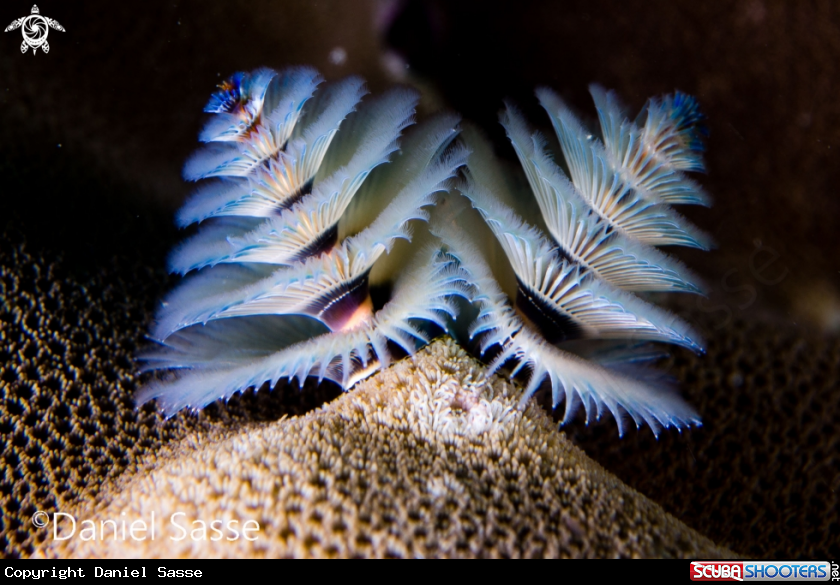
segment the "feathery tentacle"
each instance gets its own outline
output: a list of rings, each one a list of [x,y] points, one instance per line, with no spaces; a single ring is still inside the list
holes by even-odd
[[[614,92],[608,92],[597,85],[591,85],[590,91],[594,99],[600,122],[606,151],[611,165],[620,171],[621,177],[644,197],[671,205],[686,204],[710,205],[710,199],[700,186],[680,172],[681,167],[674,164],[671,157],[645,141],[645,133],[626,118]],[[702,170],[702,164],[697,169],[687,168],[684,170]]]
[[[482,214],[505,251],[520,284],[517,307],[556,341],[582,337],[629,338],[676,343],[699,352],[703,348],[694,340],[698,337],[685,323],[657,308],[581,273],[580,267],[568,262],[557,254],[554,247],[534,228],[524,223],[508,208],[494,199],[493,195],[474,183],[468,183],[459,188]]]
[[[611,229],[610,225],[590,213],[581,195],[548,155],[544,139],[537,133],[532,134],[516,109],[509,105],[502,115],[501,120],[516,151],[538,203],[548,230],[563,254],[584,268],[594,272],[598,277],[619,288],[632,291],[678,291],[700,293],[700,288],[691,281],[697,281],[696,277],[682,276],[686,269],[651,247],[623,236],[620,232]]]
[[[638,426],[646,422],[657,437],[662,427],[674,427],[678,429],[700,424],[698,415],[675,394],[664,388],[657,388],[617,374],[601,366],[555,347],[548,343],[517,316],[508,304],[480,253],[469,241],[467,236],[444,222],[437,222],[432,229],[446,245],[449,254],[456,258],[475,289],[472,300],[480,306],[480,313],[473,326],[473,335],[483,335],[481,346],[483,351],[497,344],[501,350],[490,365],[491,372],[497,370],[507,363],[514,362],[513,375],[524,369],[532,370],[522,401],[528,399],[547,378],[551,385],[553,404],[566,403],[564,423],[569,421],[580,402],[585,407],[587,423],[593,418],[600,418],[605,409],[616,419],[621,436],[625,429],[623,418],[626,412]]]
[[[179,329],[216,319],[261,314],[305,314],[322,320],[332,328],[345,326],[343,314],[334,324],[326,308],[335,308],[333,301],[337,295],[349,294],[353,291],[366,292],[366,275],[381,255],[389,251],[396,239],[410,239],[408,224],[411,219],[427,220],[427,215],[422,209],[433,202],[434,194],[445,187],[445,183],[466,160],[467,152],[462,148],[457,148],[426,169],[403,189],[369,227],[326,254],[309,259],[288,269],[279,269],[269,276],[245,286],[201,299],[182,303],[172,302],[160,313],[153,335],[158,339],[164,339]]]
[[[337,150],[338,154],[332,155],[332,165],[337,158],[342,165],[325,178],[316,180],[311,195],[303,198],[277,215],[244,231],[220,232],[215,237],[185,242],[173,257],[171,264],[173,271],[184,272],[220,263],[241,262],[257,262],[289,266],[332,245],[337,235],[337,224],[350,202],[373,169],[386,162],[397,148],[397,141],[403,129],[411,123],[418,97],[415,91],[400,88],[366,101],[350,122],[363,121],[362,127],[347,128],[354,133],[351,139],[340,139],[344,132],[338,135],[329,152]]]
[[[601,143],[586,133],[574,116],[557,95],[547,89],[540,89],[537,95],[549,115],[559,138],[574,185],[596,213],[613,227],[649,245],[678,245],[709,250],[712,245],[711,238],[692,226],[667,206],[646,200],[626,182],[621,177],[611,166]]]
[[[711,240],[674,213],[667,204],[707,203],[706,194],[682,173],[702,169],[703,117],[693,99],[680,93],[649,102],[640,122],[629,122],[613,94],[592,87],[603,131],[603,142],[587,134],[560,99],[547,89],[537,92],[557,132],[571,180],[551,157],[545,137],[533,131],[510,103],[500,116],[534,197],[519,197],[525,184],[510,181],[476,131],[467,131],[466,145],[457,141],[459,117],[442,113],[409,130],[419,94],[401,87],[365,100],[362,80],[353,77],[318,89],[323,79],[311,68],[294,68],[279,73],[266,69],[234,75],[215,92],[204,110],[212,116],[199,137],[206,145],[185,164],[184,177],[204,182],[177,215],[180,226],[206,222],[169,257],[170,270],[190,275],[164,301],[152,333],[158,344],[143,355],[146,370],[175,370],[173,377],[151,383],[136,396],[139,404],[155,398],[167,417],[186,407],[198,408],[252,386],[273,385],[282,379],[329,379],[345,388],[390,363],[394,346],[409,354],[428,341],[427,325],[448,329],[457,313],[457,297],[474,304],[478,312],[467,333],[478,339],[482,355],[493,348],[490,372],[510,366],[512,376],[529,371],[523,401],[547,382],[555,405],[566,402],[565,423],[582,403],[588,421],[611,412],[623,434],[625,416],[658,432],[700,424],[698,415],[673,392],[666,377],[643,367],[662,353],[645,341],[672,343],[702,352],[698,338],[686,323],[633,295],[632,291],[700,292],[698,280],[680,264],[652,247],[659,244],[708,248]],[[411,222],[429,220],[429,207],[465,164],[462,195],[448,196],[423,238],[435,240],[410,259],[395,243],[412,238]],[[371,273],[384,267],[393,277],[389,300],[375,306],[370,290]],[[510,283],[515,299],[504,293],[497,276]],[[490,270],[487,255],[503,260]]]

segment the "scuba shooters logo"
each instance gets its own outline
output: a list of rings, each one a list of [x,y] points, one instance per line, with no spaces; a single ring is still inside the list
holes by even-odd
[[[690,580],[695,581],[830,581],[832,573],[830,563],[825,561],[783,561],[761,562],[752,561],[744,562],[700,561],[692,561],[690,569]]]

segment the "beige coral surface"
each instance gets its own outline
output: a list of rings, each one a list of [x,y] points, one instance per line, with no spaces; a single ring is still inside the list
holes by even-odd
[[[269,423],[249,424],[216,437],[194,434],[164,450],[143,472],[126,476],[71,512],[77,521],[77,532],[71,536],[68,522],[62,523],[61,541],[48,538],[35,556],[72,557],[130,556],[155,557],[331,556],[354,557],[548,556],[559,557],[713,557],[730,555],[615,478],[571,444],[533,400],[521,409],[518,388],[497,377],[485,377],[482,366],[446,337],[357,386],[354,390],[308,414]],[[115,536],[104,520],[115,520],[119,526],[140,520],[149,530]],[[249,519],[260,526],[245,538],[242,528]],[[82,526],[96,527],[85,534],[93,540],[81,539]],[[201,530],[217,519],[219,531]]]

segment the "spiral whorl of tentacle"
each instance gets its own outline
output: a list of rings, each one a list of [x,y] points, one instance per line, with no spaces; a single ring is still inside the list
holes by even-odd
[[[625,117],[614,95],[594,86],[592,90],[601,123],[603,140],[590,135],[555,93],[542,88],[536,92],[556,131],[569,177],[552,158],[547,139],[530,129],[519,111],[508,103],[500,118],[523,169],[539,211],[531,225],[514,210],[527,208],[480,136],[473,131],[464,135],[471,152],[460,191],[478,212],[498,244],[484,240],[466,208],[457,221],[474,227],[462,230],[450,219],[437,221],[434,228],[476,288],[473,299],[480,309],[469,336],[479,336],[482,353],[494,347],[493,371],[509,364],[513,374],[530,370],[525,399],[547,381],[555,404],[566,401],[565,422],[582,402],[587,421],[609,409],[623,434],[625,414],[639,426],[646,422],[657,436],[662,427],[681,428],[700,423],[699,416],[664,383],[665,378],[641,366],[661,354],[641,342],[672,343],[702,353],[701,341],[686,323],[633,294],[648,291],[701,293],[700,282],[679,263],[653,247],[675,245],[709,249],[710,239],[674,212],[668,204],[707,204],[707,196],[682,172],[703,169],[700,153],[705,129],[694,99],[680,93],[647,103],[641,128]],[[489,263],[495,245],[508,265],[492,270]],[[583,343],[579,340],[612,340],[607,346]],[[507,275],[510,286],[502,287],[497,280]]]
[[[285,378],[303,380],[308,376],[333,380],[345,388],[388,363],[395,345],[410,354],[428,340],[421,324],[430,322],[445,328],[444,315],[455,315],[453,297],[469,295],[463,268],[435,247],[422,249],[405,269],[392,275],[393,291],[385,306],[374,307],[369,288],[369,276],[375,264],[390,252],[397,239],[411,239],[411,220],[427,220],[426,209],[466,160],[466,150],[454,142],[459,119],[452,115],[438,115],[400,135],[413,124],[418,95],[413,89],[397,88],[367,100],[362,80],[352,77],[324,86],[317,71],[302,67],[279,72],[265,69],[235,75],[218,87],[204,110],[212,116],[199,136],[206,145],[186,163],[184,178],[201,183],[178,214],[181,227],[201,222],[197,232],[178,247],[169,259],[170,270],[189,276],[163,302],[151,335],[159,346],[143,355],[147,369],[179,369],[180,375],[146,385],[137,398],[139,404],[155,398],[168,416],[185,407],[199,408],[244,389]]]

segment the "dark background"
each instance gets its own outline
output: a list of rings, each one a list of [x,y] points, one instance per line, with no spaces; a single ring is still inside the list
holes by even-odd
[[[29,252],[60,252],[69,271],[82,281],[101,266],[142,264],[152,268],[164,289],[167,277],[158,269],[178,236],[170,218],[190,189],[180,178],[182,163],[195,147],[202,107],[215,84],[233,72],[262,66],[315,65],[329,80],[352,73],[363,75],[374,92],[396,82],[414,83],[423,89],[425,108],[450,107],[482,126],[496,142],[503,158],[514,159],[495,118],[504,98],[513,97],[537,125],[549,128],[533,97],[533,87],[548,84],[580,111],[595,117],[586,86],[594,81],[615,90],[635,111],[647,98],[678,89],[697,96],[709,120],[708,175],[699,179],[714,199],[713,208],[680,210],[717,240],[718,249],[710,253],[686,251],[678,255],[711,284],[710,298],[678,301],[711,340],[712,355],[732,355],[726,344],[746,344],[765,361],[799,343],[831,345],[840,326],[840,256],[835,235],[840,202],[838,197],[840,133],[840,4],[829,0],[808,2],[659,0],[515,2],[409,0],[251,1],[238,3],[150,2],[135,4],[53,1],[39,3],[41,14],[60,21],[67,32],[49,31],[50,53],[20,54],[20,30],[0,35],[0,165],[3,231],[26,239]],[[710,509],[668,499],[675,469],[634,479],[627,456],[658,457],[671,443],[628,439],[612,454],[592,437],[579,437],[588,452],[603,462],[694,527],[739,552],[788,556],[840,550],[836,541],[770,548],[764,529],[734,531],[731,524],[709,522]],[[730,489],[772,491],[761,507],[780,493],[773,537],[794,530],[797,542],[837,533],[836,505],[839,482],[835,465],[811,504],[780,489],[808,463],[792,455],[790,465],[774,473],[770,487],[743,482]],[[793,391],[793,406],[815,394],[828,411],[826,427],[840,428],[837,412],[836,352],[828,352],[826,371],[800,389],[789,376],[760,387],[748,402],[730,404],[738,413],[728,427],[708,430],[724,438],[756,422],[748,411],[758,401]],[[696,369],[721,369],[712,389],[684,380],[699,393],[735,394],[750,372],[736,360],[702,363]],[[806,454],[812,446],[800,430],[771,431],[791,453]],[[30,13],[31,1],[9,0],[0,7],[1,26]],[[797,508],[826,509],[822,520],[801,516],[785,530]],[[822,430],[820,445],[836,452],[837,442],[830,430]],[[761,463],[744,472],[723,468],[720,477],[761,472]],[[331,62],[330,53],[340,46],[347,54],[344,63]],[[695,469],[693,478],[703,490],[715,490]],[[795,352],[774,371],[802,362]],[[808,537],[806,527],[825,521],[825,529]],[[750,448],[735,441],[735,452]],[[725,507],[725,497],[710,502]]]
[[[169,222],[147,217],[159,212],[165,219],[189,191],[179,178],[182,162],[194,147],[203,104],[216,83],[233,72],[262,65],[312,64],[329,79],[358,72],[378,91],[397,80],[422,84],[430,108],[447,106],[478,122],[499,142],[503,136],[495,119],[503,98],[512,97],[541,125],[545,125],[532,94],[536,84],[555,88],[580,111],[594,115],[586,86],[593,81],[616,90],[631,108],[641,108],[648,97],[679,89],[697,96],[709,119],[708,176],[702,181],[716,202],[711,210],[689,209],[684,213],[716,238],[720,249],[711,254],[686,253],[681,256],[717,286],[723,304],[737,315],[745,304],[752,312],[769,300],[781,319],[822,328],[840,328],[839,260],[833,232],[840,202],[835,193],[840,175],[836,152],[840,145],[840,105],[837,72],[840,49],[840,8],[829,0],[818,2],[559,1],[555,2],[399,1],[317,2],[291,1],[230,3],[150,2],[131,7],[107,2],[54,2],[40,5],[42,14],[58,20],[68,32],[50,31],[51,53],[20,54],[21,31],[5,32],[0,40],[0,161],[4,179],[4,208],[25,224],[28,236],[67,249],[78,247],[85,255],[125,250],[145,254],[149,243],[137,240],[150,231],[167,230]],[[763,281],[790,274],[777,285],[764,285],[749,266],[757,242],[771,250],[753,262],[757,267],[778,253]],[[29,2],[4,2],[1,16],[9,22],[30,12]],[[342,65],[331,64],[329,54],[341,46],[348,56]]]

